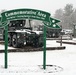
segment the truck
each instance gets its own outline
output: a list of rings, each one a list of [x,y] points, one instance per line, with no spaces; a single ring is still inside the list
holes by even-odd
[[[25,19],[27,20],[17,20],[9,21],[8,28],[8,45],[14,47],[15,48],[19,47],[23,47],[25,45],[29,45],[35,47],[42,47],[43,45],[43,31],[34,31],[31,24],[31,20],[27,19],[29,20]],[[5,39],[5,34],[4,36],[5,31],[4,29],[3,34],[3,39]],[[28,25],[27,23],[28,20]]]

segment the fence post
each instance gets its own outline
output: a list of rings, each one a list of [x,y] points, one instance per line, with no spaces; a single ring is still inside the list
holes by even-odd
[[[62,36],[61,34],[61,39],[60,46],[62,46]]]

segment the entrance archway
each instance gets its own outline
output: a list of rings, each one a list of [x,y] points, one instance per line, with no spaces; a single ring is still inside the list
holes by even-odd
[[[5,12],[1,13],[1,24],[0,27],[5,27],[5,68],[7,68],[8,67],[8,63],[7,60],[8,60],[8,23],[9,23],[9,21],[13,20],[26,19],[29,18],[29,19],[36,19],[36,20],[40,20],[43,21],[44,24],[44,48],[43,48],[43,68],[46,69],[46,26],[49,27],[53,28],[53,27],[59,27],[56,25],[57,22],[60,22],[60,21],[50,17],[50,13],[44,11],[41,11],[41,10],[35,10],[35,9],[15,9],[15,10],[5,11]],[[55,24],[55,25],[54,24]],[[54,26],[53,26],[54,25]]]

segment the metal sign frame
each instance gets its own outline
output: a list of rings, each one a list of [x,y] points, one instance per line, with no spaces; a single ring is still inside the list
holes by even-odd
[[[5,68],[9,67],[8,66],[8,22],[11,20],[24,19],[28,18],[33,19],[44,21],[49,24],[50,23],[49,19],[50,21],[50,13],[39,10],[31,9],[14,9],[16,10],[12,10],[1,13],[2,18],[1,19],[2,26],[1,24],[0,27],[5,27]],[[44,44],[43,57],[43,68],[46,69],[46,28],[44,25]]]
[[[52,28],[52,25],[55,24],[56,22],[61,22],[53,18],[50,18],[50,13],[44,11],[41,11],[41,10],[35,10],[35,9],[15,9],[15,10],[5,11],[5,12],[1,13],[1,15],[2,17],[1,17],[1,24],[0,24],[0,27],[5,27],[5,68],[7,68],[8,67],[8,22],[12,20],[18,20],[18,19],[26,19],[26,18],[30,18],[30,19],[36,19],[36,20],[40,20],[43,21],[44,24],[44,36],[43,36],[44,37],[44,48],[43,48],[43,69],[46,69],[46,27],[49,27]],[[54,20],[54,22],[51,21]],[[54,28],[56,28],[55,26]],[[55,22],[55,23],[54,22]]]

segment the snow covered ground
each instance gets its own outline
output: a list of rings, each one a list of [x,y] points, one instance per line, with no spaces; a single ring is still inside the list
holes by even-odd
[[[0,50],[4,50],[5,48],[5,46],[0,44]],[[16,48],[10,47],[8,47],[9,51],[10,49],[14,49]]]
[[[33,52],[19,52],[13,53],[15,52],[11,53],[8,53],[8,67],[6,70],[4,67],[4,53],[0,53],[0,75],[23,75],[27,74],[32,75],[45,75],[43,74],[50,75],[76,75],[76,49],[75,51],[76,47],[75,45],[66,44],[64,44],[62,45],[67,47],[66,48],[65,50],[54,50],[46,51],[46,64],[49,65],[54,65],[50,67],[46,67],[46,70],[44,70],[42,69],[43,61],[43,51]],[[60,46],[60,44],[55,42],[57,41],[55,39],[54,41],[52,40],[48,41],[50,40],[47,41],[47,46],[54,47],[52,46],[56,47],[54,46]],[[1,49],[1,44],[0,47]]]

